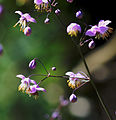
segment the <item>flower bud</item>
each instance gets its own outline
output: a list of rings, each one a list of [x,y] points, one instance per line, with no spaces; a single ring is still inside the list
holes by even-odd
[[[76,12],[76,18],[81,19],[83,16],[81,11],[77,11],[79,12]]]
[[[55,12],[56,15],[59,15],[61,13],[60,9],[56,9]]]
[[[67,2],[72,3],[74,1],[72,0],[67,0]]]
[[[52,71],[56,71],[56,67],[52,67]]]
[[[34,69],[35,69],[36,65],[36,62],[34,58],[29,64],[29,68]]]
[[[0,55],[2,55],[3,51],[3,47],[0,43]]]
[[[30,36],[32,31],[31,32],[31,28],[30,27],[26,27],[24,30],[24,34],[27,36]]]
[[[91,50],[92,49],[95,47],[95,42],[92,40],[93,41],[89,42],[88,46]]]
[[[72,94],[69,99],[71,103],[72,102],[73,103],[77,101],[77,98],[75,94]]]
[[[49,24],[50,20],[49,18],[46,18],[44,22],[45,24]]]

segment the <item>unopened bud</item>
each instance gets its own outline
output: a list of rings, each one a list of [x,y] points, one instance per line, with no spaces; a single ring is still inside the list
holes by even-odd
[[[50,20],[49,18],[46,18],[44,22],[45,24],[49,24]]]
[[[36,65],[36,62],[34,58],[29,64],[29,68],[34,69],[35,69]]]
[[[73,103],[77,101],[77,98],[75,94],[72,94],[69,99],[71,103],[72,102]]]
[[[52,71],[56,71],[56,67],[52,67]]]
[[[27,36],[30,36],[32,31],[31,32],[31,28],[30,27],[26,27],[24,30],[24,34]]]
[[[60,9],[56,9],[55,12],[56,15],[59,15],[61,13]]]
[[[74,1],[72,0],[67,0],[67,2],[72,3]]]
[[[77,11],[79,12],[76,12],[76,18],[80,19],[84,16],[83,15],[81,11]]]
[[[93,41],[89,42],[88,46],[91,50],[92,49],[95,47],[95,42],[92,40]]]
[[[3,47],[0,43],[0,55],[2,55],[3,51]]]

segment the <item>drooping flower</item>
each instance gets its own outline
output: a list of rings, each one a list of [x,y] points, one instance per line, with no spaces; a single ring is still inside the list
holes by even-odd
[[[73,89],[77,88],[84,83],[89,82],[89,78],[85,73],[81,72],[79,72],[75,74],[72,72],[66,72],[68,73],[64,74],[69,76],[69,80],[67,80],[68,84],[69,87]]]
[[[103,21],[105,20],[100,20],[98,24],[99,25],[95,25],[90,28],[92,29],[88,29],[85,34],[85,35],[90,36],[90,37],[95,36],[95,38],[99,38],[97,39],[102,38],[103,38],[103,39],[109,36],[109,33],[112,33],[113,28],[106,26],[110,23],[112,22],[109,20]]]
[[[81,26],[79,24],[75,23],[71,23],[67,28],[67,33],[72,37],[73,36],[77,36],[78,32],[82,33],[81,32]]]
[[[95,42],[92,40],[93,41],[89,42],[88,46],[91,50],[92,49],[95,47]]]
[[[36,9],[39,11],[43,11],[43,10],[47,11],[50,10],[50,4],[51,0],[34,0],[35,8]]]
[[[69,98],[70,102],[74,103],[75,102],[77,101],[77,98],[75,94],[71,94],[71,96]]]
[[[21,83],[18,88],[18,90],[23,92],[30,87],[30,83],[35,84],[37,83],[35,81],[30,79],[31,78],[27,78],[23,75],[19,74],[20,75],[15,76],[22,79],[21,82]]]
[[[38,91],[42,91],[45,92],[47,91],[43,88],[39,87],[39,85],[37,84],[33,84],[35,85],[31,85],[29,86],[31,87],[27,88],[26,93],[30,95],[28,96],[32,96],[32,94],[35,98],[35,100],[38,96]]]
[[[36,20],[33,18],[27,13],[24,14],[20,11],[16,11],[14,12],[18,14],[22,17],[20,17],[18,22],[14,25],[15,28],[17,24],[18,26],[18,23],[20,27],[20,31],[24,31],[24,30],[26,27],[28,22],[31,22],[36,23]]]
[[[24,29],[24,33],[26,36],[30,36],[32,31],[31,32],[31,28],[28,26]]]
[[[29,64],[29,68],[34,69],[36,68],[36,60],[34,58]]]
[[[50,23],[50,19],[48,18],[47,17],[44,21],[45,24],[49,24]]]

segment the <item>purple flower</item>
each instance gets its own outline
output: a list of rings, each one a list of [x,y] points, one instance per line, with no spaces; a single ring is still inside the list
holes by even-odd
[[[69,97],[70,102],[74,103],[75,102],[77,101],[77,98],[75,94],[71,94],[70,99]]]
[[[22,79],[21,82],[21,83],[18,88],[19,91],[23,91],[23,92],[30,87],[30,83],[35,85],[37,83],[35,81],[30,79],[31,78],[27,78],[23,75],[19,74],[20,75],[15,76]]]
[[[34,58],[29,64],[29,68],[34,69],[35,69],[36,65],[36,62]]]
[[[85,35],[90,36],[90,37],[95,36],[95,38],[99,38],[98,39],[102,37],[103,39],[109,36],[109,33],[112,33],[113,28],[112,30],[112,28],[107,26],[110,22],[111,24],[111,21],[109,20],[103,21],[105,20],[100,20],[98,24],[99,25],[95,25],[90,28],[92,29],[88,29],[85,34]]]
[[[70,36],[71,34],[71,38],[73,36],[77,36],[78,32],[81,32],[81,28],[79,24],[75,23],[71,23],[67,28],[67,32]]]
[[[76,18],[81,19],[82,17],[83,16],[81,11],[77,11],[79,12],[76,12]]]
[[[72,72],[68,72],[64,75],[68,75],[69,76],[69,80],[67,80],[68,84],[68,86],[72,88],[73,89],[79,87],[82,83],[86,82],[90,81],[89,80],[88,76],[84,73],[83,72],[79,72],[75,74]]]
[[[26,29],[27,22],[31,22],[36,23],[36,20],[33,18],[27,13],[24,14],[20,11],[16,11],[14,12],[18,14],[22,17],[20,17],[18,22],[14,25],[14,27],[19,24],[20,27],[21,25],[20,31],[24,31],[25,27]]]
[[[28,96],[32,96],[32,94],[35,98],[36,100],[38,96],[38,91],[42,91],[45,92],[47,91],[43,88],[39,87],[39,85],[37,84],[33,85],[29,85],[31,86],[28,88],[27,87],[26,93],[30,95]]]
[[[39,11],[43,11],[44,10],[48,11],[50,6],[49,3],[50,2],[52,1],[50,0],[34,0],[35,8],[36,9]]]

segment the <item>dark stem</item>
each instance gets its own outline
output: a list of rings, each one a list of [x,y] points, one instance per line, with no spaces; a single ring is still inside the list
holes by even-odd
[[[35,57],[36,61],[37,59],[38,61],[43,67],[47,74],[49,74],[49,73],[44,65],[41,61],[40,59],[36,58]]]

